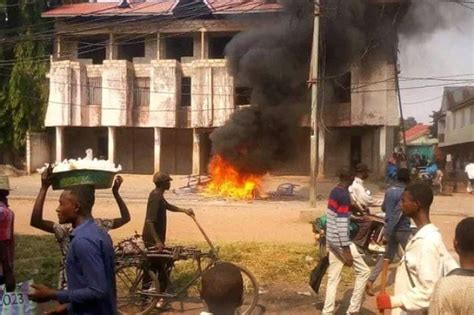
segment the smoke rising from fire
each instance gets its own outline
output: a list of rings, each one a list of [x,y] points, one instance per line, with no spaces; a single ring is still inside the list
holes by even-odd
[[[289,0],[281,2],[285,8],[270,25],[238,34],[226,47],[226,55],[230,72],[233,76],[237,86],[252,87],[251,106],[235,112],[224,126],[214,131],[211,135],[214,154],[219,154],[236,166],[237,170],[254,173],[264,173],[284,163],[294,155],[303,153],[297,151],[295,137],[304,114],[309,113],[311,105],[306,81],[308,77],[312,39],[314,3],[310,0]],[[320,0],[322,48],[321,49],[324,66],[324,74],[322,85],[325,97],[324,103],[330,105],[338,101],[340,91],[351,91],[351,82],[342,82],[343,75],[350,70],[352,64],[362,62],[372,54],[385,55],[388,61],[392,61],[398,48],[398,32],[404,36],[415,38],[421,38],[447,26],[447,21],[440,6],[441,0],[431,0],[401,1],[403,5],[375,5],[367,0]]]
[[[237,86],[252,87],[251,100],[252,106],[235,112],[226,124],[211,134],[214,153],[222,155],[242,172],[263,173],[288,160],[294,149],[294,141],[293,136],[296,131],[308,100],[307,82],[311,48],[312,28],[314,6],[311,0],[289,0],[284,2],[285,11],[268,26],[239,34],[226,46],[226,55],[230,72],[233,76]]]

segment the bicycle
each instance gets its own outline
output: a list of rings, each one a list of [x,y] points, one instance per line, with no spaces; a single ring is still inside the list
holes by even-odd
[[[203,251],[195,247],[188,247],[180,246],[166,247],[160,252],[152,248],[146,248],[141,241],[141,236],[136,233],[133,237],[124,240],[115,245],[116,263],[117,305],[120,314],[127,315],[135,314],[144,315],[150,313],[160,299],[166,299],[167,301],[178,300],[187,294],[188,290],[195,285],[205,272],[221,262],[218,252],[196,219],[192,217],[210,248],[209,251]],[[235,265],[240,269],[244,282],[244,297],[242,306],[238,310],[237,314],[251,314],[258,302],[259,292],[258,282],[252,273],[245,268]],[[192,261],[198,268],[189,280],[185,281],[184,285],[172,285],[171,274],[177,261]],[[171,287],[176,286],[173,292],[159,292],[160,285],[156,274],[150,270],[150,259],[160,258],[167,261],[167,276]]]

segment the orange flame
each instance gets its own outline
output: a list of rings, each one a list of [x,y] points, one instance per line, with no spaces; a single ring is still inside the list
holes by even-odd
[[[255,192],[260,188],[261,184],[262,176],[258,175],[239,173],[232,164],[219,155],[214,155],[209,165],[209,172],[212,179],[205,189],[205,193],[236,199],[253,199],[255,196]]]

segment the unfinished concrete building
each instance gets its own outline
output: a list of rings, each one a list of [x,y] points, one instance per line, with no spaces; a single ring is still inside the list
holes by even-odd
[[[164,0],[119,5],[115,2],[80,3],[60,6],[44,12],[43,17],[55,20],[55,49],[49,74],[50,92],[45,125],[55,130],[52,145],[52,155],[57,160],[82,156],[87,148],[92,148],[96,156],[109,159],[121,164],[126,173],[150,173],[161,170],[174,174],[206,173],[211,151],[210,132],[223,125],[232,113],[250,102],[248,87],[235,85],[227,70],[224,49],[235,34],[256,26],[281,7],[275,1],[211,0],[206,1]],[[359,64],[355,64],[345,78],[350,85],[358,89],[358,93],[345,92],[338,102],[324,108],[323,117],[326,130],[320,137],[320,164],[329,177],[337,168],[363,161],[382,175],[387,156],[394,146],[395,128],[399,122],[393,78],[394,74],[393,63],[372,52]],[[284,173],[305,174],[309,172],[310,127],[301,126],[300,150],[293,161],[289,161]],[[365,88],[366,82],[380,82]]]

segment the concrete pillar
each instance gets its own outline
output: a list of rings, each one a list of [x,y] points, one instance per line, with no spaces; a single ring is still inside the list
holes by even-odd
[[[325,132],[323,128],[319,128],[318,131],[318,174],[317,178],[321,179],[325,177]]]
[[[116,143],[116,127],[108,127],[108,160],[115,163],[116,155],[115,145]]]
[[[115,44],[115,38],[114,34],[110,33],[109,35],[109,39],[107,49],[107,58],[108,60],[112,60],[117,59],[117,55],[118,49]]]
[[[155,173],[160,171],[161,167],[160,160],[161,162],[161,128],[154,128],[154,171]]]
[[[61,35],[57,35],[56,38],[56,59],[59,60],[60,60],[62,52],[61,41]]]
[[[156,43],[156,59],[158,60],[162,59],[161,52],[161,35],[158,31],[156,39],[157,42]]]
[[[55,129],[55,138],[56,136],[55,142],[56,150],[55,148],[56,154],[55,161],[57,162],[61,162],[64,158],[64,127],[58,125]]]
[[[380,127],[379,138],[379,176],[383,178],[385,175],[385,168],[387,160],[387,128],[388,127],[384,126]]]
[[[200,133],[198,133],[198,129],[194,128],[193,131],[193,144],[192,165],[192,173],[195,175],[200,175],[201,173],[201,154]]]
[[[200,58],[203,59],[207,59],[207,55],[206,50],[207,45],[206,34],[207,30],[206,28],[202,28],[200,29],[201,35],[201,47]]]

